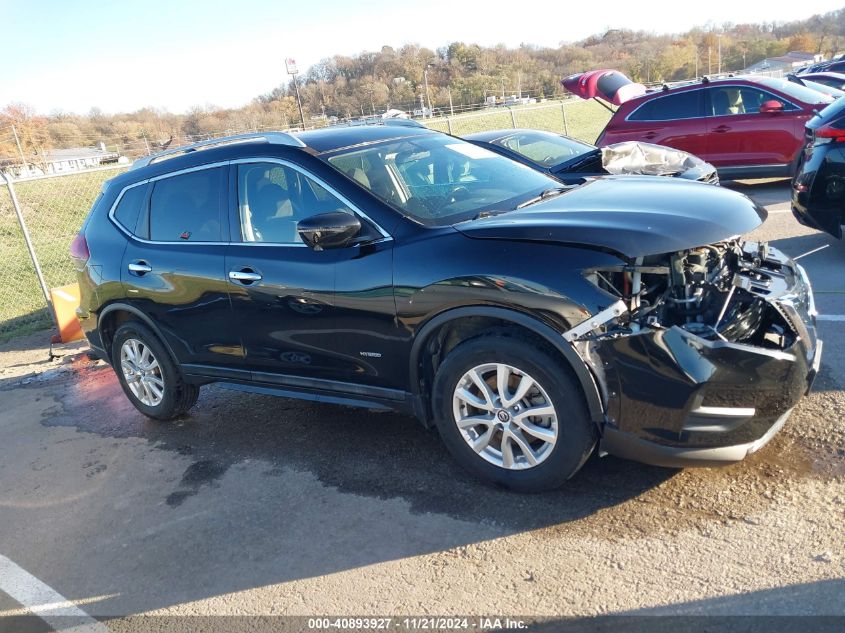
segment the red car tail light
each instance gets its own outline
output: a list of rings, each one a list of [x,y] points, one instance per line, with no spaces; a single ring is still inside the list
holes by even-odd
[[[81,232],[75,237],[70,246],[70,253],[71,257],[84,263],[90,258],[90,253],[85,235]]]
[[[840,141],[845,140],[845,129],[839,129],[829,126],[825,126],[815,130],[815,134],[816,138],[821,138],[832,139],[835,141]]]

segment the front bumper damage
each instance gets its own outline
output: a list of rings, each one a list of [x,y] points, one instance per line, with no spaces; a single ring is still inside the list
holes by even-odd
[[[802,267],[772,248],[768,255],[764,284],[757,275],[738,276],[738,284],[765,300],[767,309],[774,310],[792,331],[789,345],[781,349],[720,340],[708,340],[679,327],[645,327],[625,335],[600,337],[577,348],[589,361],[607,406],[599,451],[650,464],[673,467],[721,465],[736,462],[763,447],[783,426],[800,398],[809,391],[821,363],[822,342],[817,338],[812,287]]]

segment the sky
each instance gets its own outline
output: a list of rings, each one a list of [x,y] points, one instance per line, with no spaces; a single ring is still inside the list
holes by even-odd
[[[525,44],[553,47],[613,28],[641,29],[661,33],[682,32],[699,25],[801,19],[845,6],[844,1],[806,0],[799,2],[708,0],[697,5],[688,2],[599,0],[588,4],[573,0],[467,0],[385,1],[315,0],[290,3],[283,0],[42,0],[36,1],[0,0],[0,107],[11,102],[27,102],[43,115],[56,111],[86,113],[94,106],[107,113],[130,112],[149,106],[180,113],[194,106],[240,107],[286,81],[284,58],[295,57],[301,71],[327,57],[414,43],[434,49],[454,41],[492,45],[500,43],[513,47]]]

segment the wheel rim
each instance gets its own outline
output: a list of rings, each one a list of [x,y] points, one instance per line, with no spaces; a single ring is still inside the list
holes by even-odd
[[[144,405],[154,407],[160,404],[164,398],[165,384],[160,365],[148,345],[138,339],[130,338],[122,343],[120,355],[121,369],[126,383],[133,395]]]
[[[550,456],[558,437],[558,419],[555,408],[546,391],[537,380],[522,370],[506,364],[492,363],[477,366],[466,372],[458,382],[453,395],[453,411],[456,424],[463,438],[472,449],[487,462],[508,470],[523,470],[535,467]]]

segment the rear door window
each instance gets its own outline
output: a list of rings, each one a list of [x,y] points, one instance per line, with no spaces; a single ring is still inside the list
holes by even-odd
[[[701,90],[688,90],[682,92],[656,97],[646,102],[629,115],[628,120],[635,121],[664,121],[702,117]]]
[[[222,239],[222,220],[225,207],[225,189],[226,167],[216,167],[189,172],[161,179],[154,183],[150,201],[149,224],[149,235],[151,240],[169,242],[216,242]]]

